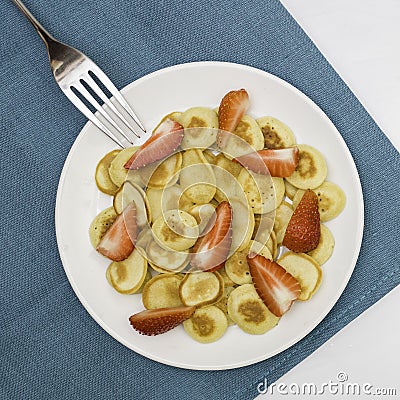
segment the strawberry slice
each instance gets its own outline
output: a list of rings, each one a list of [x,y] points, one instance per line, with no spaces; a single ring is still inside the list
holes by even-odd
[[[318,196],[311,190],[307,190],[304,194],[300,202],[296,208],[288,224],[282,244],[294,252],[309,252],[317,247],[320,239],[320,216],[318,208]]]
[[[249,95],[245,89],[241,89],[239,90],[231,91],[226,94],[222,99],[219,108],[218,112],[219,124],[219,129],[223,131],[234,132],[236,128],[249,106]],[[218,132],[217,139],[217,145],[223,149],[229,136],[223,132]]]
[[[136,209],[135,202],[130,202],[119,216],[116,219],[109,229],[106,232],[100,241],[96,249],[101,254],[114,261],[121,261],[127,258],[132,253],[137,234]]]
[[[174,328],[187,319],[191,317],[195,310],[195,306],[180,306],[182,307],[161,308],[142,311],[129,317],[129,320],[132,327],[140,333],[145,335],[152,336],[164,333]]]
[[[249,254],[247,259],[254,286],[258,294],[264,303],[271,312],[278,317],[280,317],[289,310],[294,300],[299,297],[301,290],[299,282],[279,264],[260,255]]]
[[[233,160],[237,162],[246,168],[254,172],[266,175],[266,167],[272,177],[288,177],[294,172],[299,162],[299,151],[297,147],[289,147],[291,148],[271,149],[266,149],[239,156]]]
[[[163,159],[174,152],[178,148],[182,141],[183,137],[183,127],[177,122],[167,117],[158,127],[153,134],[132,156],[126,163],[124,166],[127,169],[131,169],[136,170],[156,161],[162,160]]]
[[[222,267],[228,256],[232,241],[232,209],[230,205],[227,201],[222,201],[217,207],[215,211],[215,218],[211,218],[204,230],[206,234],[198,238],[193,248],[191,258],[191,266],[202,271],[214,271]]]

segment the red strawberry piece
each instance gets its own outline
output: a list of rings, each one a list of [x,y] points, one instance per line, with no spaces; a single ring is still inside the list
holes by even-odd
[[[119,215],[111,226],[106,232],[100,241],[96,249],[100,253],[106,257],[114,261],[121,261],[127,258],[132,253],[137,235],[136,207],[134,202],[130,202],[126,207],[123,212]]]
[[[219,124],[219,129],[223,131],[234,132],[236,128],[249,106],[249,95],[245,89],[241,89],[239,90],[231,91],[226,94],[222,99],[219,108],[218,112]],[[224,148],[229,135],[223,132],[219,132],[217,136],[217,144],[220,148]]]
[[[267,172],[265,166],[272,177],[288,177],[294,172],[299,162],[299,151],[297,147],[289,147],[291,148],[271,149],[266,149],[254,152],[237,157],[234,160],[242,165],[246,168],[254,172],[265,175]]]
[[[232,241],[232,209],[230,205],[227,201],[222,201],[217,207],[215,211],[215,218],[211,218],[204,230],[206,234],[198,238],[193,248],[191,258],[191,266],[198,270],[207,271],[214,271],[222,267],[228,256]]]
[[[271,312],[278,317],[281,317],[284,313],[288,311],[294,301],[299,297],[301,290],[299,282],[279,264],[260,255],[249,254],[247,259],[254,286],[258,294],[264,303]]]
[[[140,333],[145,335],[152,336],[164,333],[174,328],[187,319],[191,317],[195,310],[195,306],[180,306],[182,307],[161,308],[142,311],[129,317],[129,320],[132,327]]]
[[[294,252],[308,252],[315,249],[318,245],[320,238],[320,216],[318,208],[318,196],[311,190],[307,190],[304,194],[300,202],[296,208],[288,224],[282,244]]]
[[[177,122],[167,117],[158,127],[154,133],[132,156],[126,163],[124,166],[127,169],[139,169],[149,164],[163,159],[174,152],[178,148],[182,141],[183,137],[183,127]]]

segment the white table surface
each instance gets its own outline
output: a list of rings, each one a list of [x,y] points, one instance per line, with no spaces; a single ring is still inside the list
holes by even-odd
[[[396,148],[400,151],[400,53],[399,49],[400,29],[400,0],[336,0],[332,1],[314,0],[280,0],[298,22],[358,98]],[[400,398],[400,347],[398,339],[400,335],[400,314],[398,310],[400,302],[400,285],[352,322],[301,363],[279,379],[273,387],[265,394],[260,394],[259,399],[274,398],[310,398],[327,399],[342,398],[353,399]],[[305,386],[305,391],[317,388],[320,394],[292,394],[290,389],[302,391],[305,383],[310,384],[311,389]],[[397,394],[375,394],[378,389],[395,389]],[[260,393],[265,393],[267,385],[263,382],[259,382]]]

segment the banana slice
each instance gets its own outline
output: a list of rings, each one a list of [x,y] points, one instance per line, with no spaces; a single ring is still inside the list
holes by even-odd
[[[285,195],[291,200],[293,200],[294,197],[298,189],[298,188],[289,183],[286,179],[284,179],[285,191]]]
[[[330,220],[334,218],[340,214],[343,210],[345,206],[346,202],[346,196],[342,189],[337,185],[331,182],[325,181],[320,186],[312,190],[317,194],[318,198],[318,205],[320,216],[321,222],[325,222]],[[297,207],[298,204],[303,196],[304,192],[303,190],[298,190],[295,195],[293,199],[293,207]]]
[[[236,284],[241,285],[253,282],[252,281],[248,263],[247,262],[247,254],[252,253],[260,254],[269,259],[272,259],[272,255],[268,248],[260,243],[255,241],[251,241],[248,246],[244,249],[240,251],[236,251],[231,257],[229,257],[225,263],[225,269],[226,273],[231,280]]]
[[[192,149],[184,152],[183,155],[182,169],[180,173],[180,185],[185,195],[195,203],[204,204],[209,203],[215,194],[216,188],[216,181],[212,167],[208,163],[200,149]]]
[[[254,215],[245,198],[242,199],[238,197],[231,197],[229,201],[232,208],[232,234],[231,253],[237,251],[244,249],[249,245],[254,229],[255,222]]]
[[[179,177],[179,172],[182,166],[182,153],[178,152],[165,159],[161,162],[155,163],[150,164],[143,168],[139,169],[139,173],[142,180],[148,188],[158,189],[162,189],[166,187],[174,185],[178,181]]]
[[[177,307],[183,305],[179,295],[179,286],[182,280],[181,276],[174,274],[161,274],[155,276],[148,281],[143,290],[142,299],[143,304],[146,309],[152,309],[170,307]]]
[[[191,317],[183,322],[183,327],[187,334],[195,340],[201,343],[211,343],[221,338],[225,333],[228,326],[228,322],[224,312],[215,306],[208,306],[197,309]]]
[[[128,174],[128,170],[123,167],[126,163],[138,149],[138,147],[129,147],[120,151],[112,161],[109,167],[109,175],[112,182],[118,187],[120,187],[126,179]],[[131,176],[131,171],[130,174]],[[132,176],[133,178],[133,173]]]
[[[326,178],[327,174],[327,167],[326,162],[322,154],[318,150],[311,146],[304,144],[298,145],[299,151],[299,163],[297,167],[290,177],[285,179],[294,186],[300,189],[314,189],[321,185]]]
[[[197,272],[195,273],[190,273],[186,274],[180,285],[179,292],[183,304],[187,306],[195,306],[212,304],[218,302],[223,297],[224,289],[224,283],[222,278],[218,272]]]
[[[301,292],[298,299],[304,301],[310,299],[320,285],[322,278],[322,270],[315,260],[311,257],[303,253],[296,253],[289,251],[279,258],[277,262],[281,266],[294,277],[297,279],[301,287]]]
[[[152,229],[154,237],[161,246],[168,250],[177,251],[183,251],[188,249],[194,245],[199,235],[199,228],[196,219],[185,211],[177,210],[167,210],[164,214],[157,218],[153,224]]]
[[[148,260],[154,269],[160,268],[159,272],[179,272],[185,268],[189,262],[189,253],[186,251],[170,251],[162,248],[154,239],[147,244],[146,251],[146,256]]]
[[[240,173],[237,179],[241,186],[247,198],[247,200],[254,214],[264,214],[273,211],[278,205],[275,194],[274,182],[270,176],[263,175],[254,173],[243,168]]]
[[[178,121],[184,128],[184,136],[181,145],[182,149],[202,148],[203,149],[209,148],[215,141],[218,127],[218,117],[214,110],[204,107],[194,107],[187,110],[181,114]]]
[[[113,182],[110,177],[109,170],[111,163],[121,150],[113,150],[105,155],[99,162],[97,165],[95,173],[95,179],[98,189],[104,193],[110,195],[114,195],[118,188]]]
[[[232,325],[234,324],[233,320],[229,317],[228,313],[228,309],[227,305],[228,299],[231,293],[235,288],[232,286],[225,286],[224,291],[224,296],[218,302],[214,304],[217,307],[222,311],[223,311],[228,321],[228,326]],[[220,270],[217,271],[220,272]]]
[[[248,115],[244,115],[238,125],[234,132],[234,134],[241,138],[245,141],[255,150],[262,150],[264,147],[264,138],[260,128],[257,123],[253,118]]]
[[[103,210],[95,217],[90,225],[89,230],[89,236],[92,246],[96,249],[101,239],[106,232],[114,222],[117,216],[116,211],[115,213],[114,207],[109,207]]]
[[[260,128],[264,138],[264,147],[273,149],[290,147],[296,145],[296,140],[294,135],[291,129],[285,124],[276,118],[269,116],[265,116],[257,119],[257,123]]]
[[[151,210],[145,194],[143,190],[138,186],[128,181],[125,181],[115,195],[113,201],[113,206],[117,214],[121,214],[126,206],[128,204],[134,201],[136,208],[136,218],[138,226],[142,227],[151,221]]]
[[[276,235],[276,239],[278,246],[282,243],[285,233],[286,229],[294,211],[293,210],[292,205],[285,201],[277,208],[276,213],[274,225],[274,230]]]
[[[335,242],[332,234],[330,230],[323,224],[321,224],[321,231],[319,243],[317,247],[313,251],[306,253],[310,256],[321,266],[330,258],[333,252]]]
[[[138,250],[134,249],[130,256],[125,260],[118,262],[113,262],[108,266],[109,271],[108,271],[110,282],[115,290],[122,294],[132,294],[138,291],[146,277],[147,271],[147,262],[145,258],[144,259]]]
[[[277,325],[279,318],[270,312],[258,295],[253,285],[254,284],[245,284],[234,289],[230,295],[227,302],[228,314],[235,323],[244,331],[251,334],[263,334]]]

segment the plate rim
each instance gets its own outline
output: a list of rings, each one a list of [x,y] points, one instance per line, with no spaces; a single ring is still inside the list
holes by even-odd
[[[79,144],[86,132],[93,124],[88,120],[75,139],[64,162],[57,187],[57,192],[54,213],[55,226],[57,245],[63,268],[67,276],[69,283],[80,302],[91,317],[114,339],[131,350],[149,359],[168,365],[184,369],[197,370],[229,370],[255,364],[268,359],[288,349],[297,343],[315,329],[329,313],[342,295],[354,271],[360,253],[364,230],[364,197],[358,171],[352,155],[345,141],[339,131],[330,119],[319,106],[298,88],[279,77],[264,70],[247,65],[237,63],[221,61],[197,61],[173,65],[153,71],[133,81],[120,90],[123,94],[134,86],[151,79],[155,76],[174,71],[189,68],[214,67],[227,67],[247,70],[259,74],[264,75],[297,94],[309,105],[318,111],[318,113],[324,120],[336,133],[336,137],[349,158],[357,181],[357,203],[359,203],[359,216],[360,224],[357,230],[357,240],[354,244],[355,249],[351,263],[341,285],[314,323],[292,339],[269,354],[234,364],[206,365],[195,366],[167,360],[162,357],[147,353],[129,343],[101,319],[92,308],[78,288],[76,283],[67,267],[66,256],[62,247],[60,225],[60,209],[62,190],[70,163],[76,148]]]

